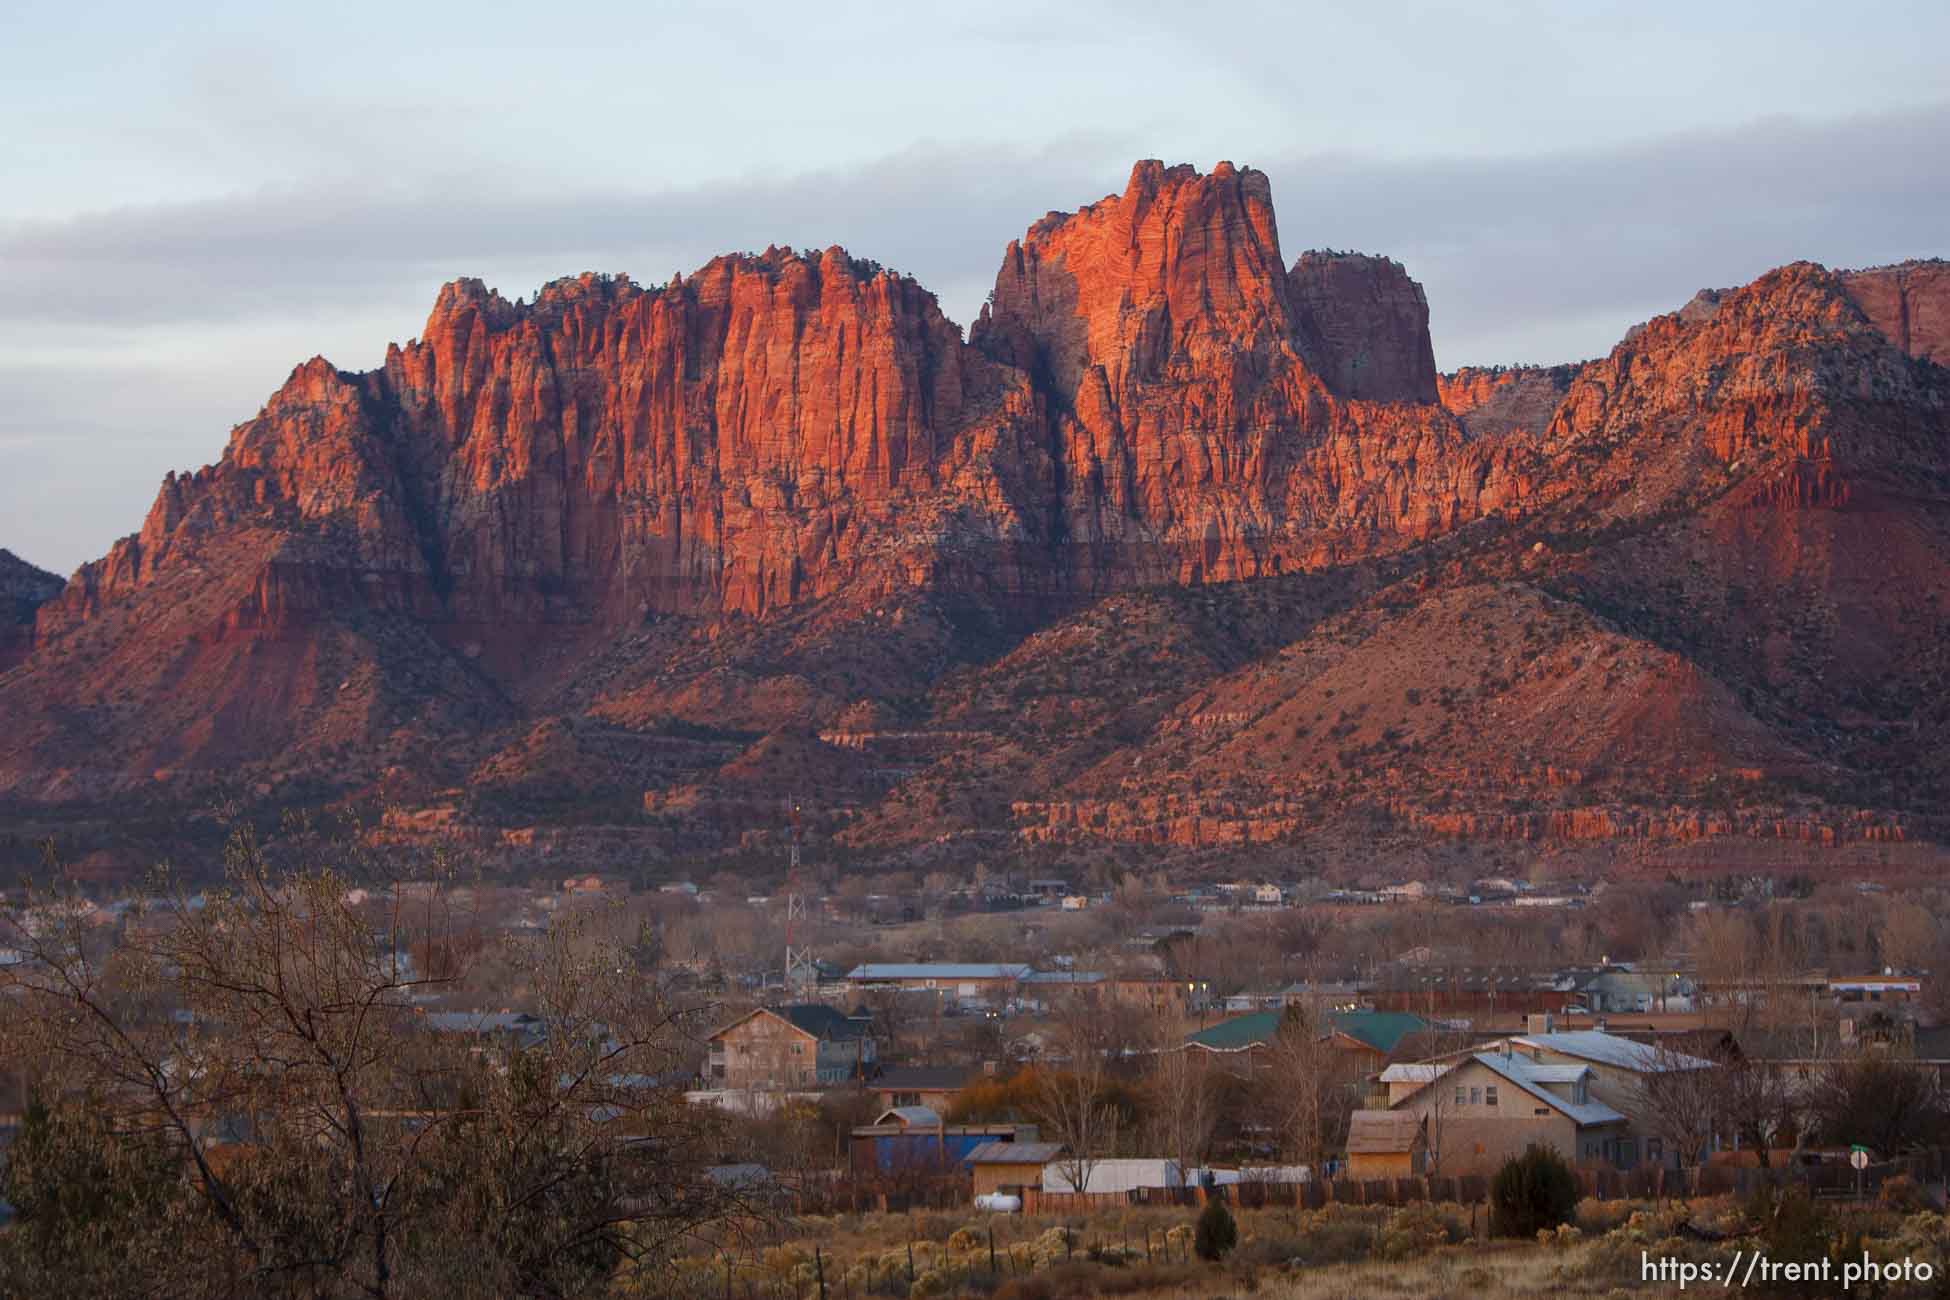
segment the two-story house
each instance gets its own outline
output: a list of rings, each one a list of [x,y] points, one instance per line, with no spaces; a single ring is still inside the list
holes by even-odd
[[[1609,1136],[1603,1159],[1624,1169],[1646,1164],[1676,1167],[1678,1157],[1661,1139],[1652,1115],[1648,1079],[1656,1073],[1672,1070],[1706,1070],[1716,1068],[1713,1061],[1600,1030],[1555,1030],[1549,1016],[1534,1017],[1540,1031],[1510,1037],[1478,1046],[1476,1052],[1525,1058],[1538,1067],[1553,1066],[1589,1070],[1588,1090],[1593,1099],[1625,1117],[1625,1130]]]
[[[753,1010],[709,1036],[708,1080],[711,1088],[738,1091],[831,1086],[864,1076],[876,1060],[870,1020],[820,1004],[800,1004]]]
[[[1549,1146],[1574,1163],[1613,1162],[1630,1129],[1628,1118],[1593,1094],[1595,1071],[1585,1065],[1543,1064],[1512,1050],[1484,1051],[1453,1059],[1446,1067],[1392,1068],[1390,1110],[1418,1116],[1427,1133],[1429,1169],[1446,1176],[1494,1175],[1504,1162],[1533,1145]]]

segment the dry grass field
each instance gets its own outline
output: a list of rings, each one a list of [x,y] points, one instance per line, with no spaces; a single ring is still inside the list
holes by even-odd
[[[1388,1300],[1462,1300],[1466,1297],[1667,1297],[1701,1293],[1720,1284],[1645,1278],[1643,1260],[1667,1258],[1723,1268],[1737,1250],[1769,1249],[1747,1206],[1717,1197],[1692,1203],[1583,1202],[1576,1223],[1535,1241],[1489,1237],[1479,1214],[1459,1205],[1240,1210],[1237,1247],[1220,1262],[1201,1261],[1192,1250],[1193,1214],[1187,1210],[1133,1207],[1068,1218],[932,1214],[856,1215],[791,1220],[745,1242],[696,1255],[634,1293],[753,1300],[817,1300],[823,1278],[827,1300],[869,1300],[874,1297],[986,1297],[992,1300],[1067,1300],[1111,1296],[1214,1300],[1250,1296],[1318,1300],[1379,1296]],[[1804,1250],[1846,1258],[1865,1248],[1881,1260],[1908,1258],[1944,1266],[1950,1221],[1932,1210],[1892,1207],[1828,1221],[1819,1235],[1795,1245],[1772,1242],[1776,1257]],[[1929,1286],[1880,1290],[1884,1297],[1936,1295]],[[1802,1294],[1844,1295],[1838,1286]],[[1701,1233],[1725,1238],[1709,1245]]]

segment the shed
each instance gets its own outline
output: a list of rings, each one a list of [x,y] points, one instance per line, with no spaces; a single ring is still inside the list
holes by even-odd
[[[1357,1180],[1420,1176],[1425,1171],[1428,1145],[1426,1117],[1407,1111],[1359,1110],[1352,1115],[1347,1146],[1349,1176]]]
[[[972,1171],[974,1195],[979,1196],[1006,1190],[1010,1191],[1041,1186],[1044,1167],[1060,1154],[1061,1147],[1056,1143],[1033,1142],[989,1141],[974,1148],[963,1159]]]

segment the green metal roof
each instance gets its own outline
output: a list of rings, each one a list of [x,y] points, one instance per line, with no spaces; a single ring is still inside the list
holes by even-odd
[[[1189,1035],[1186,1042],[1217,1051],[1235,1051],[1271,1041],[1278,1029],[1284,1014],[1280,1011],[1262,1011],[1239,1016]]]
[[[1330,1013],[1330,1019],[1336,1029],[1383,1053],[1392,1053],[1404,1038],[1427,1028],[1426,1022],[1412,1013],[1393,1011],[1355,1011]]]
[[[1329,1021],[1333,1028],[1382,1053],[1392,1053],[1404,1038],[1428,1027],[1421,1018],[1410,1013],[1382,1011],[1329,1012]],[[1270,1042],[1277,1033],[1286,1013],[1282,1011],[1262,1011],[1242,1015],[1189,1035],[1186,1041],[1215,1051],[1237,1051]]]

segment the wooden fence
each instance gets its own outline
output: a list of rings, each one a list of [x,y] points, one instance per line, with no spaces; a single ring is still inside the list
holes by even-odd
[[[1215,1187],[1151,1188],[1104,1194],[1052,1193],[1033,1186],[1021,1189],[1024,1214],[1079,1214],[1127,1205],[1198,1208],[1214,1197],[1245,1208],[1280,1207],[1319,1209],[1330,1203],[1400,1206],[1421,1202],[1487,1203],[1490,1177],[1472,1175],[1359,1180],[1336,1179],[1301,1183],[1246,1182]],[[1799,1186],[1821,1198],[1875,1197],[1889,1179],[1904,1175],[1919,1183],[1941,1184],[1950,1173],[1950,1157],[1938,1150],[1871,1164],[1860,1173],[1841,1161],[1774,1167],[1711,1165],[1687,1171],[1648,1167],[1627,1170],[1593,1167],[1575,1169],[1583,1196],[1599,1200],[1646,1200],[1693,1195],[1751,1196],[1767,1184]],[[824,1200],[826,1207],[894,1212],[955,1209],[970,1204],[972,1188],[966,1178],[935,1180],[894,1190],[833,1187]]]

